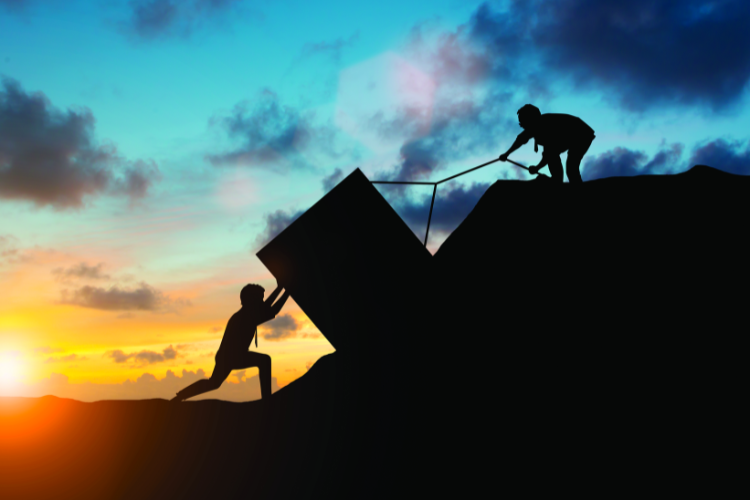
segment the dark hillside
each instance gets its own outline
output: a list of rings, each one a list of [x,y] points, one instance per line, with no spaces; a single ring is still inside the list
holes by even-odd
[[[620,492],[718,492],[739,469],[735,456],[745,393],[748,264],[745,221],[750,180],[700,165],[680,175],[604,179],[576,185],[498,180],[432,258],[360,171],[356,171],[264,248],[258,256],[338,350],[322,359],[304,376],[275,394],[270,404],[207,401],[172,404],[160,400],[87,403],[56,399],[0,400],[0,498],[403,498],[448,496],[478,498],[493,494],[575,493],[609,496]]]

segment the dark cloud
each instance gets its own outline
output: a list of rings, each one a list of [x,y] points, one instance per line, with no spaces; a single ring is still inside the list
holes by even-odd
[[[79,361],[84,361],[89,358],[79,356],[75,354],[70,354],[70,355],[58,357],[50,357],[44,362],[47,363],[68,362]]]
[[[322,183],[324,191],[327,192],[337,185],[344,177],[343,171],[339,168],[337,168],[328,176],[324,177]]]
[[[65,351],[64,350],[60,348],[54,348],[47,346],[43,346],[45,347],[39,347],[34,349],[35,352],[46,354],[50,354],[57,353]]]
[[[479,200],[489,187],[489,183],[474,183],[467,187],[460,185],[450,188],[445,185],[440,185],[437,192],[430,224],[430,233],[438,232],[450,233],[461,223],[476,205]],[[432,198],[431,194],[415,202],[406,201],[394,203],[394,208],[420,239],[424,238],[429,215],[429,211]]]
[[[652,174],[667,174],[686,170],[698,164],[707,165],[729,173],[740,175],[750,175],[750,141],[732,141],[720,138],[710,141],[703,141],[693,148],[690,156],[687,160],[683,159],[683,145],[678,143],[663,147],[651,158],[644,152],[619,147],[605,152],[595,157],[586,160],[582,174],[583,180],[589,180],[607,177],[630,176]]]
[[[651,160],[645,152],[618,147],[591,158],[585,160],[582,175],[583,180],[590,180],[608,177],[622,177],[642,175],[674,173],[679,170],[683,170],[687,167],[680,162],[684,145],[677,143],[669,146],[664,146]]]
[[[295,337],[297,333],[298,323],[290,314],[284,314],[274,319],[263,325],[263,331],[262,335],[264,339],[272,341],[278,341],[290,338]]]
[[[750,141],[728,141],[724,139],[718,139],[698,146],[693,150],[689,162],[690,166],[699,164],[706,165],[734,174],[743,175],[750,175]]]
[[[288,211],[278,210],[271,213],[265,214],[265,228],[257,237],[254,244],[257,249],[262,247],[274,238],[293,222],[305,211],[301,210],[296,211],[292,210]]]
[[[603,95],[614,96],[625,109],[642,111],[659,104],[705,104],[716,110],[725,109],[741,97],[750,77],[750,32],[746,27],[750,21],[750,3],[744,0],[631,0],[627,2],[612,0],[512,0],[506,10],[496,10],[486,3],[477,8],[466,28],[472,39],[482,46],[490,64],[494,79],[520,84],[534,80],[541,82],[569,78],[580,88],[599,90]]]
[[[128,20],[122,24],[124,31],[135,38],[146,41],[176,37],[181,38],[186,38],[196,31],[230,13],[239,4],[240,0],[133,0],[129,2],[130,15]]]
[[[108,289],[98,287],[84,286],[72,291],[63,290],[61,303],[102,310],[117,311],[139,310],[163,312],[172,312],[183,307],[190,306],[190,302],[183,299],[171,299],[158,290],[142,282],[137,289],[122,289],[115,285]]]
[[[290,168],[309,168],[311,163],[301,155],[319,151],[331,156],[337,156],[334,146],[335,130],[328,126],[319,126],[313,123],[313,117],[303,115],[293,107],[281,104],[275,92],[265,88],[252,103],[247,101],[237,104],[228,116],[215,118],[210,121],[224,128],[230,137],[240,142],[240,147],[225,153],[207,155],[206,158],[213,166],[238,165],[284,171]]]
[[[27,94],[16,81],[4,77],[0,91],[0,198],[27,200],[39,206],[50,206],[59,209],[83,207],[85,197],[105,194],[124,195],[133,200],[144,197],[150,186],[158,177],[158,170],[153,162],[138,161],[130,162],[120,157],[113,145],[97,145],[94,140],[95,119],[90,110],[83,108],[65,112],[55,109],[42,93]]]
[[[64,281],[75,278],[98,280],[106,280],[111,279],[109,275],[102,273],[104,264],[100,263],[95,266],[91,266],[83,262],[79,263],[79,264],[66,269],[61,268],[57,268],[52,271],[52,274],[59,280]]]
[[[122,350],[113,350],[108,352],[104,354],[109,357],[115,361],[115,363],[123,363],[127,361],[132,355],[125,354]]]
[[[116,363],[124,363],[132,359],[139,365],[152,364],[175,359],[177,356],[177,350],[171,345],[159,353],[154,351],[144,350],[138,352],[126,354],[123,350],[118,350],[106,351],[105,356],[110,358]]]

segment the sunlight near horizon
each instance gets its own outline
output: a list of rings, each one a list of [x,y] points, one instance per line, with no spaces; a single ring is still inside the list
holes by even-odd
[[[13,357],[2,357],[0,360],[0,387],[4,388],[13,387],[20,381],[22,373],[22,366],[20,361]]]

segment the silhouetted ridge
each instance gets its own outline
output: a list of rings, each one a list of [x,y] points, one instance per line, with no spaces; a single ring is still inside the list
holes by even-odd
[[[0,399],[0,496],[11,498],[483,498],[489,492],[534,494],[625,492],[705,490],[716,497],[729,471],[739,470],[736,446],[744,400],[746,288],[750,275],[745,234],[749,178],[699,166],[679,175],[609,178],[573,185],[537,180],[495,182],[433,257],[359,170],[355,171],[259,252],[259,257],[338,351],[317,361],[307,374],[272,396],[270,406],[207,401],[172,404],[161,401],[80,403],[50,398],[23,401]],[[25,422],[37,422],[36,433],[23,433]]]

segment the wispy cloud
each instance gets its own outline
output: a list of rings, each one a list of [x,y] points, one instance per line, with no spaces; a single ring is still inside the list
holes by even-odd
[[[56,357],[51,357],[46,360],[45,363],[73,362],[76,361],[84,361],[88,359],[84,356],[79,356],[76,354],[72,354],[64,356]]]
[[[339,64],[341,61],[342,53],[345,49],[354,45],[359,40],[359,32],[357,32],[348,37],[340,37],[331,41],[309,42],[304,45],[298,58],[298,62],[304,59],[315,56],[320,56],[329,57],[334,63]]]
[[[129,15],[128,19],[120,23],[121,29],[128,35],[137,40],[144,41],[152,41],[171,38],[188,38],[196,31],[227,20],[230,14],[238,15],[241,11],[238,7],[242,0],[129,0]]]
[[[291,169],[311,169],[312,165],[306,156],[319,152],[333,157],[338,154],[335,149],[336,135],[335,129],[331,126],[316,124],[312,115],[304,115],[292,106],[282,104],[277,94],[269,89],[264,89],[254,100],[241,102],[235,106],[229,115],[214,118],[210,122],[219,126],[225,130],[229,137],[239,142],[239,146],[226,152],[206,155],[206,159],[214,166],[241,166],[268,169],[281,172]]]
[[[176,359],[178,352],[171,344],[160,353],[155,351],[143,350],[139,352],[127,353],[119,349],[105,352],[105,356],[111,359],[116,363],[124,363],[132,360],[138,365],[153,364]]]
[[[110,276],[103,273],[104,264],[100,263],[94,266],[89,265],[84,262],[78,264],[67,268],[59,268],[53,269],[52,273],[59,281],[66,281],[72,279],[110,280]]]
[[[160,312],[175,312],[180,309],[191,305],[190,301],[182,298],[173,299],[142,281],[136,289],[121,288],[116,285],[107,289],[100,287],[84,286],[74,290],[63,290],[61,303],[96,309],[112,311],[123,311],[138,310]]]
[[[44,346],[42,347],[38,347],[34,349],[34,352],[45,354],[51,354],[55,353],[64,352],[65,351],[61,348],[55,348],[48,346]]]

